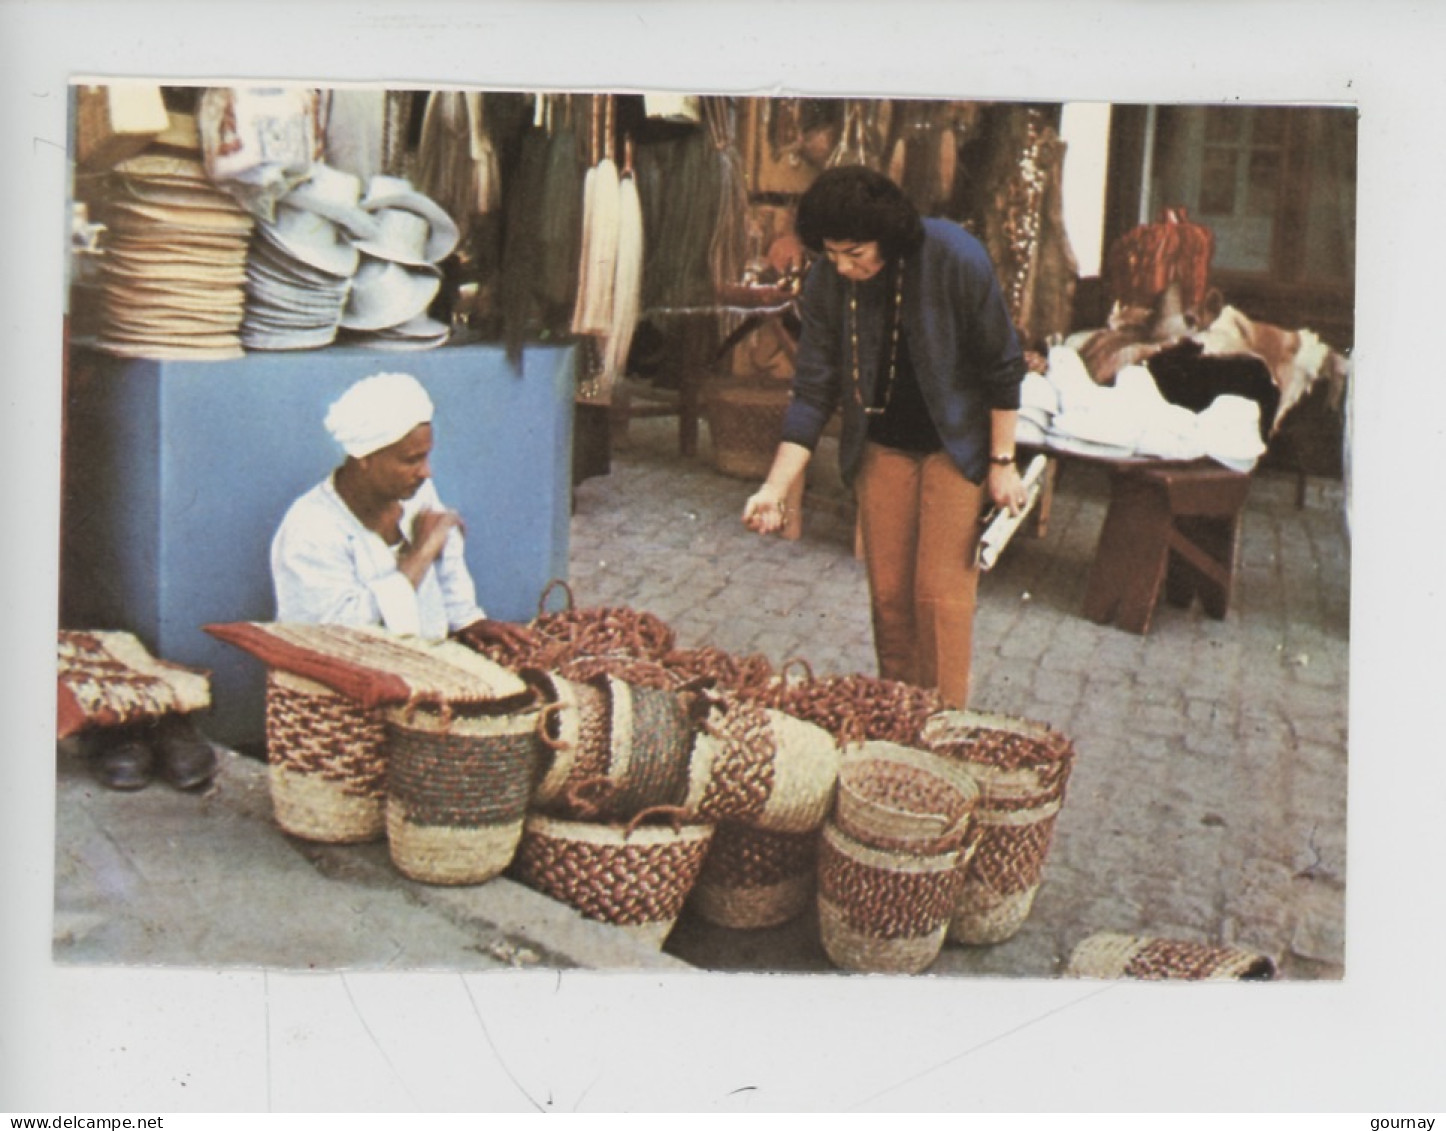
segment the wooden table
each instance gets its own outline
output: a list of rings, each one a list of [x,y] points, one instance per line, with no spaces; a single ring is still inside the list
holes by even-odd
[[[1089,576],[1083,615],[1100,624],[1115,623],[1127,631],[1146,634],[1161,593],[1174,605],[1186,608],[1198,595],[1208,616],[1223,620],[1231,598],[1239,540],[1240,517],[1252,476],[1230,470],[1208,460],[1185,463],[1104,461],[1111,464],[1111,500]]]

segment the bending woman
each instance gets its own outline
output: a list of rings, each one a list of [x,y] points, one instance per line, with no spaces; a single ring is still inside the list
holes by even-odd
[[[951,220],[921,219],[903,192],[885,176],[862,167],[844,167],[822,173],[797,206],[798,237],[821,258],[810,271],[800,299],[802,326],[792,400],[784,418],[783,437],[765,482],[744,506],[743,523],[762,534],[782,528],[788,491],[802,476],[824,427],[836,409],[841,412],[840,473],[856,491],[880,677],[938,689],[947,704],[963,708],[968,700],[978,572],[974,562],[981,517],[989,502],[1018,514],[1027,498],[1015,462],[1015,427],[1025,361],[991,263],[981,244]]]

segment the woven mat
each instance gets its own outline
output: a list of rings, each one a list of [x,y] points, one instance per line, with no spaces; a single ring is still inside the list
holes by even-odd
[[[521,677],[455,641],[432,642],[396,635],[379,628],[281,623],[238,622],[204,627],[208,633],[253,655],[271,667],[309,678],[367,708],[409,703],[455,706],[476,705],[499,711],[512,711],[532,701],[532,693]]]
[[[116,726],[152,720],[171,713],[186,713],[211,707],[210,678],[207,672],[154,658],[134,634],[117,631],[60,631],[58,638],[58,737],[64,738],[91,726]]]

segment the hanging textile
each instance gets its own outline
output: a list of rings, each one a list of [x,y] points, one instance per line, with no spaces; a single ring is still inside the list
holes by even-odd
[[[479,143],[482,127],[476,117],[480,112],[480,96],[476,98],[475,110],[471,95],[458,91],[433,91],[426,102],[415,161],[414,183],[418,189],[442,206],[458,225],[461,242],[465,244],[470,236],[474,218],[487,209],[478,197],[479,155],[485,151]]]
[[[547,96],[539,95],[537,99],[537,118],[523,138],[515,173],[507,194],[506,222],[499,296],[504,341],[508,358],[515,363],[520,360],[523,344],[529,334],[537,331],[539,319],[533,293],[534,281],[539,277],[542,255],[540,235],[543,219],[541,214],[548,160],[549,139],[545,125]]]
[[[538,278],[534,281],[542,326],[547,332],[564,335],[568,332],[579,281],[578,272],[583,236],[583,167],[574,120],[576,102],[573,96],[562,96],[553,117],[549,134],[539,222],[540,260]]]
[[[1064,147],[1042,109],[1029,106],[1000,106],[992,112],[985,132],[990,152],[984,168],[980,234],[994,264],[1008,308],[1023,342],[1028,346],[1068,329],[1077,269],[1060,216],[1055,215]]]
[[[589,399],[609,400],[617,378],[624,376],[634,334],[640,316],[644,254],[643,212],[631,160],[626,160],[619,187],[618,232],[616,267],[613,283],[613,308],[599,376],[586,391]]]
[[[726,286],[742,281],[748,250],[749,196],[741,156],[737,146],[736,109],[730,98],[703,98],[703,109],[718,168],[718,210],[709,252],[709,261],[715,294],[721,294]]]
[[[615,105],[613,96],[595,96],[590,120],[589,156],[596,160],[584,176],[582,192],[582,235],[576,301],[571,324],[572,332],[583,338],[582,364],[584,377],[579,389],[579,398],[590,403],[609,403],[616,381],[624,372],[641,305],[644,252],[644,214],[635,174],[632,141],[625,141],[623,169],[620,174],[614,157]]]
[[[571,326],[573,334],[603,336],[610,328],[619,234],[620,183],[617,166],[613,160],[606,140],[599,142],[599,130],[605,130],[609,96],[596,96],[593,114],[593,151],[601,156],[585,176],[583,191],[583,227],[582,254],[576,300]]]
[[[709,305],[716,300],[709,255],[716,226],[718,194],[718,165],[712,142],[703,131],[645,146],[637,155],[639,186],[645,221],[644,309],[651,310]]]
[[[880,117],[888,112],[881,103],[850,99],[845,106],[843,131],[836,146],[827,161],[827,167],[852,166],[864,166],[877,171],[883,167],[883,143]]]
[[[957,170],[958,144],[954,127],[955,111],[951,104],[928,101],[906,101],[898,104],[894,111],[887,174],[906,194],[919,212],[926,216],[940,216],[953,193]]]

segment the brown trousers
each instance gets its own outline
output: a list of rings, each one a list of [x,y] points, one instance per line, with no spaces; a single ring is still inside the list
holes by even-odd
[[[922,457],[871,443],[866,446],[856,485],[863,548],[871,597],[874,638],[880,677],[938,689],[947,705],[963,708],[968,702],[978,572],[974,561],[986,491],[963,476],[945,451]]]

